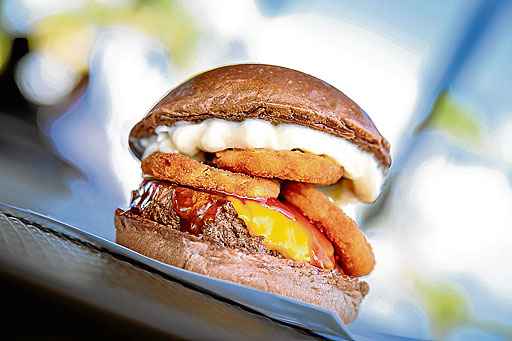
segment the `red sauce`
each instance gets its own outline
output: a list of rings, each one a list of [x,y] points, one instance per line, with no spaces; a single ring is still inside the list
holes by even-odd
[[[334,251],[332,244],[317,227],[310,222],[297,208],[286,202],[282,202],[277,199],[271,198],[248,198],[236,196],[232,194],[222,193],[218,194],[198,191],[185,187],[176,187],[173,193],[172,202],[173,209],[180,218],[181,230],[196,235],[201,235],[206,224],[214,221],[218,211],[227,201],[226,195],[235,197],[243,202],[248,201],[255,201],[267,207],[277,211],[289,218],[298,222],[309,230],[312,235],[311,242],[311,264],[324,269],[331,269],[335,266]],[[129,209],[140,211],[149,203],[158,191],[158,182],[145,179],[138,191],[132,192],[132,201]]]
[[[146,207],[157,193],[158,191],[158,184],[154,181],[148,180],[144,180],[138,190],[132,191],[131,196],[130,210],[135,211],[139,213]]]
[[[177,215],[181,218],[180,220],[182,231],[197,235],[201,234],[206,223],[214,221],[217,214],[218,209],[228,201],[222,196],[197,191],[184,187],[177,187],[174,191],[172,202],[173,208]]]

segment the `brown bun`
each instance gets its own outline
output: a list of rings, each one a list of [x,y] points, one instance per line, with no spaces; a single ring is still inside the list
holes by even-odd
[[[116,234],[116,239],[118,243],[144,255],[174,266],[205,275],[238,283],[258,289],[293,298],[331,310],[335,311],[345,323],[349,323],[356,318],[360,303],[368,291],[367,283],[346,276],[335,270],[328,271],[319,269],[308,264],[299,263],[265,254],[249,254],[233,249],[216,247],[208,242],[187,233],[180,232],[133,214],[118,209],[115,216]]]
[[[158,125],[172,125],[177,121],[202,121],[209,118],[218,118],[235,121],[239,121],[249,118],[259,118],[275,123],[294,123],[332,134],[347,139],[366,151],[371,152],[384,168],[389,168],[391,161],[388,142],[379,132],[367,114],[354,102],[343,93],[325,82],[304,73],[283,67],[258,64],[243,64],[222,67],[200,74],[175,88],[156,105],[142,121],[135,125],[130,134],[130,145],[133,152],[139,156],[143,153],[137,142],[139,138],[150,136]]]

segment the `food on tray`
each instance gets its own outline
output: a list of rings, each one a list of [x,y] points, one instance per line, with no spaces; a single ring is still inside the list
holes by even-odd
[[[132,151],[142,160],[143,182],[133,194],[130,208],[116,211],[116,238],[119,243],[145,255],[184,269],[297,299],[333,310],[347,323],[355,319],[360,303],[368,291],[368,284],[357,277],[369,274],[375,266],[375,261],[371,246],[355,222],[342,211],[347,201],[372,202],[377,198],[390,164],[389,145],[363,110],[340,91],[319,79],[291,69],[268,65],[246,64],[222,67],[201,74],[178,86],[165,97],[132,129],[129,140]]]

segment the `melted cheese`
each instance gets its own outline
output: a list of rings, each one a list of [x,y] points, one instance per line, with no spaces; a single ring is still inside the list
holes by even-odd
[[[228,197],[239,216],[245,223],[251,235],[263,237],[263,244],[271,250],[275,250],[285,257],[292,260],[302,262],[308,262],[321,267],[329,269],[334,268],[334,250],[332,245],[320,232],[310,225],[288,216],[276,209],[256,201],[246,200],[243,201],[233,197]]]

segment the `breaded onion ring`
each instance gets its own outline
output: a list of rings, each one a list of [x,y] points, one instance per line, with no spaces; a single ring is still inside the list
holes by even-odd
[[[254,198],[275,198],[279,195],[280,187],[279,183],[271,180],[252,177],[247,175],[234,173],[207,165],[178,153],[167,153],[157,152],[152,154],[143,160],[141,166],[144,174],[149,175],[160,180],[165,180],[182,185],[188,186],[209,191],[214,191],[232,194],[243,197]]]
[[[345,273],[351,276],[361,276],[369,274],[374,269],[375,261],[371,246],[367,241],[365,236],[354,221],[330,201],[323,193],[316,189],[312,185],[296,183],[289,183],[284,185],[281,193],[287,201],[302,211],[304,215],[319,226],[328,239],[333,243],[337,254],[341,259],[340,265]]]
[[[217,167],[235,172],[266,178],[274,178],[299,182],[327,185],[336,183],[343,175],[343,168],[330,158],[316,155],[299,151],[277,151],[266,149],[256,149],[240,150],[227,150],[216,153],[213,162]]]

